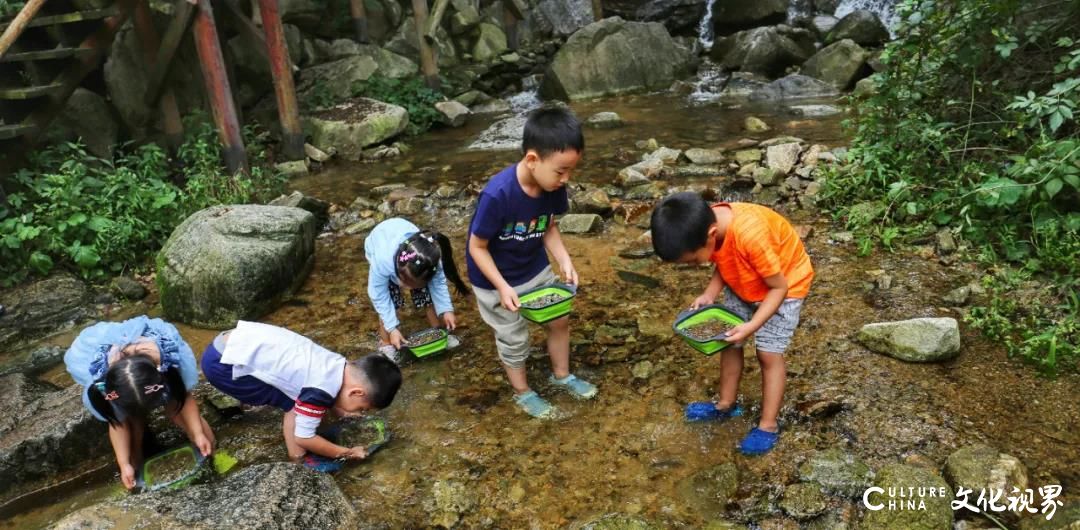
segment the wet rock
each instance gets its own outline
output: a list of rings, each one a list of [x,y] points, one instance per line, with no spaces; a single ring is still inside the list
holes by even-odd
[[[665,147],[661,147],[653,151],[642,156],[642,161],[644,162],[659,161],[664,164],[673,164],[677,162],[683,151]]]
[[[797,137],[784,135],[772,138],[759,143],[759,147],[766,148],[778,145],[792,143],[797,143],[802,144],[806,142],[802,139]]]
[[[802,155],[802,163],[805,167],[814,168],[819,162],[818,158],[821,153],[826,151],[827,147],[820,144],[814,144],[807,149]]]
[[[755,148],[751,148],[749,149],[742,149],[734,152],[733,154],[735,162],[742,166],[752,163],[760,162],[762,159],[762,150]]]
[[[786,144],[773,145],[766,148],[765,157],[767,167],[784,175],[788,174],[794,167],[798,160],[801,149],[799,143],[784,143]]]
[[[588,118],[585,123],[588,127],[599,129],[608,129],[621,127],[624,124],[622,119],[616,112],[601,112],[593,115]]]
[[[798,116],[808,118],[818,118],[832,116],[842,112],[841,108],[831,105],[796,105],[788,107],[789,111]]]
[[[723,514],[726,510],[726,504],[731,500],[738,489],[739,483],[739,472],[734,463],[728,462],[701,471],[681,481],[677,487],[680,496],[691,504],[700,505],[706,508],[708,513]]]
[[[440,121],[445,124],[451,127],[460,127],[464,125],[467,119],[470,114],[470,110],[464,105],[459,102],[451,100],[435,103],[434,107],[440,112]]]
[[[323,150],[335,149],[339,156],[348,160],[359,160],[365,147],[383,142],[403,132],[408,124],[408,114],[404,108],[366,98],[354,98],[346,102],[317,112],[305,118],[308,127],[311,131],[312,144]]]
[[[661,527],[655,525],[639,517],[625,514],[609,514],[584,522],[578,527],[572,527],[580,530],[657,530]]]
[[[283,195],[269,202],[268,205],[300,208],[309,212],[316,217],[320,224],[325,223],[327,219],[330,206],[327,202],[317,198],[305,195],[298,191],[294,191],[288,195]]]
[[[118,528],[131,526],[131,521],[152,521],[152,527],[158,530],[189,530],[195,528],[257,528],[269,530],[304,529],[334,529],[357,526],[358,520],[356,512],[329,474],[315,472],[297,464],[277,462],[251,466],[232,473],[222,480],[188,487],[177,491],[162,491],[112,500],[74,512],[52,526],[52,530],[72,530],[90,528]]]
[[[957,250],[957,244],[951,232],[947,229],[942,229],[936,234],[937,244],[936,248],[939,255],[947,255],[951,254]]]
[[[675,79],[682,78],[690,73],[694,64],[694,58],[689,51],[676,44],[663,26],[658,23],[627,22],[616,16],[592,23],[572,35],[553,58],[540,87],[540,94],[549,99],[575,100],[647,90],[656,90],[668,88]]]
[[[255,205],[213,206],[193,214],[176,228],[157,256],[157,280],[162,308],[167,319],[201,327],[224,329],[234,326],[238,319],[255,319],[276,306],[281,299],[295,291],[305,280],[313,263],[317,220],[312,214],[299,208]]]
[[[650,257],[654,255],[653,248],[637,245],[631,247],[620,250],[618,254],[620,258],[631,259],[642,259]]]
[[[807,60],[814,52],[813,40],[808,31],[802,30],[795,30],[786,26],[768,26],[742,31],[715,41],[710,53],[712,59],[725,68],[760,74],[772,78],[782,75],[787,68],[800,64]],[[799,34],[800,31],[807,35]]]
[[[447,528],[453,528],[460,520],[461,516],[469,512],[476,505],[475,493],[471,491],[462,483],[450,480],[436,480],[432,488],[432,496],[425,504],[425,508],[431,517],[431,523]]]
[[[353,235],[370,231],[379,223],[373,218],[364,218],[344,228],[343,232],[348,235]]]
[[[309,169],[306,160],[297,160],[293,161],[287,161],[274,164],[274,169],[289,179],[305,175],[309,173]]]
[[[543,0],[537,4],[536,9],[546,22],[550,24],[552,30],[555,34],[565,37],[571,35],[595,21],[591,5],[587,0]]]
[[[468,150],[516,150],[520,149],[526,117],[522,116],[512,116],[495,122],[484,131],[469,145]],[[474,107],[472,113],[482,112]]]
[[[419,62],[418,33],[414,16],[408,16],[401,24],[397,31],[384,47],[385,49],[405,57],[418,64]],[[434,46],[438,67],[450,69],[460,62],[457,50],[449,34],[443,27],[438,27]]]
[[[707,177],[716,177],[726,174],[719,166],[713,165],[705,165],[691,164],[689,165],[681,165],[675,167],[673,177],[678,178]]]
[[[110,287],[113,293],[122,298],[128,300],[140,300],[146,296],[147,292],[144,286],[140,283],[132,278],[125,276],[119,276],[112,281]]]
[[[17,345],[42,336],[60,331],[94,316],[93,311],[90,306],[90,292],[85,283],[74,277],[66,274],[56,274],[48,278],[0,292],[0,304],[6,308],[6,312],[0,320],[0,349],[12,348]]]
[[[874,479],[874,472],[865,464],[852,455],[845,454],[841,449],[835,448],[816,453],[799,467],[799,476],[801,481],[818,483],[829,493],[850,498],[859,497]]]
[[[415,196],[398,200],[393,202],[393,210],[395,214],[406,216],[411,216],[419,214],[423,212],[429,208],[431,204],[430,200],[423,197]]]
[[[823,81],[801,74],[792,74],[771,82],[754,91],[749,95],[749,99],[756,101],[786,100],[802,98],[820,98],[836,96],[840,93],[831,85]]]
[[[703,530],[745,530],[746,526],[745,524],[741,524],[725,521],[714,520],[707,523],[703,528]]]
[[[952,290],[943,296],[943,301],[952,306],[963,306],[968,304],[971,296],[971,288],[968,286],[962,286]]]
[[[656,183],[651,182],[646,184],[640,185],[632,188],[627,191],[624,197],[627,200],[642,200],[642,201],[659,199],[663,196],[663,192]]]
[[[665,169],[664,161],[658,158],[650,158],[623,169],[617,176],[616,181],[620,186],[627,187],[631,187],[647,183],[653,179],[658,178],[662,175]]]
[[[977,492],[986,489],[1000,490],[1009,493],[1015,488],[1024,491],[1028,486],[1028,473],[1026,467],[1016,457],[1003,453],[992,447],[980,444],[963,447],[951,454],[946,461],[944,472],[945,478],[954,489],[964,488]]]
[[[509,102],[503,99],[489,99],[471,107],[470,111],[474,114],[501,114],[510,112],[512,108]],[[523,116],[519,118],[525,119]]]
[[[825,37],[836,25],[840,20],[830,15],[819,15],[812,18],[810,23],[811,28],[821,37]]]
[[[856,10],[843,17],[826,37],[826,43],[832,43],[846,39],[849,39],[860,45],[867,46],[878,46],[889,40],[889,34],[883,23],[873,12],[866,10]]]
[[[636,321],[639,333],[643,337],[657,339],[666,339],[673,335],[672,329],[668,319],[649,316],[639,316]]]
[[[558,218],[559,231],[566,234],[581,234],[593,232],[601,230],[603,226],[603,220],[598,214],[568,214]]]
[[[885,207],[880,202],[872,201],[868,201],[856,204],[849,209],[847,217],[849,225],[865,226],[873,223],[880,219],[885,213]]]
[[[332,153],[328,153],[321,150],[306,142],[304,146],[305,155],[313,161],[322,163],[328,161],[332,157]]]
[[[873,77],[866,77],[856,82],[852,94],[855,98],[865,98],[876,94],[878,90],[878,85]]]
[[[5,412],[0,418],[0,473],[4,478],[0,483],[0,497],[15,487],[26,482],[56,475],[85,462],[90,458],[105,455],[110,447],[104,423],[94,419],[82,404],[81,387],[74,385],[61,390],[33,381],[23,374],[12,374],[0,377],[0,404]]]
[[[119,127],[113,116],[113,111],[103,96],[84,88],[80,87],[75,89],[54,121],[49,124],[44,138],[50,143],[57,143],[77,140],[81,138],[87,152],[97,157],[108,160],[112,159],[114,146],[118,143]]]
[[[603,216],[607,216],[611,214],[613,210],[610,198],[604,190],[598,188],[594,188],[582,192],[576,193],[572,196],[572,210],[574,213],[591,214],[595,214]]]
[[[762,186],[774,186],[780,183],[783,175],[779,170],[771,168],[757,167],[753,173],[753,180],[758,184]]]
[[[717,164],[722,163],[725,159],[722,149],[714,149],[692,148],[685,151],[685,156],[692,164]]]
[[[873,351],[889,355],[898,359],[910,362],[932,362],[950,359],[956,356],[960,349],[960,337],[957,321],[952,318],[917,318],[910,320],[869,324],[863,327],[858,334],[858,340],[865,346]]]
[[[753,116],[748,116],[744,121],[743,126],[744,130],[753,133],[765,132],[771,129],[763,120]]]
[[[479,62],[491,61],[508,50],[506,35],[500,27],[483,21],[479,26],[478,36],[472,49],[473,59]]]
[[[885,509],[866,512],[861,527],[885,530],[926,530],[952,528],[953,512],[951,507],[952,491],[944,479],[929,469],[901,464],[892,464],[884,468],[878,473],[874,485],[888,492],[890,488],[894,488],[898,495],[890,498],[876,492],[870,492],[868,501],[874,505],[887,504],[891,500],[898,502],[907,501],[899,497],[899,490],[910,488],[920,489],[943,488],[948,494],[944,497],[915,497],[916,509],[891,510]],[[920,502],[925,504],[925,509],[921,509]]]
[[[759,26],[769,23],[775,23],[782,22],[786,17],[788,0],[761,0],[753,2],[723,2],[715,4],[713,8],[714,24],[719,31],[729,32],[733,29],[740,29]]]
[[[620,280],[644,286],[648,288],[655,288],[661,286],[661,281],[658,279],[651,276],[628,270],[616,270],[616,274]]]
[[[1050,515],[1049,509],[1045,514],[1031,515],[1021,520],[1019,524],[1019,530],[1077,530],[1080,526],[1080,501],[1073,501],[1062,506],[1056,506],[1051,518],[1048,521],[1045,516]]]
[[[805,75],[824,81],[839,90],[845,90],[860,78],[870,74],[869,69],[866,65],[867,52],[852,40],[844,39],[829,45],[818,52],[804,63],[801,72]]]
[[[406,188],[406,184],[402,183],[393,183],[377,186],[371,189],[371,194],[374,196],[389,196],[392,192]],[[363,206],[365,208],[369,208],[375,205],[366,202]],[[357,197],[356,201],[360,201],[362,199]],[[357,204],[354,200],[353,206],[357,206]]]
[[[302,70],[296,82],[297,99],[301,101],[316,101],[316,96],[321,100],[334,102],[346,100],[351,97],[354,84],[368,80],[379,68],[374,58],[366,55],[354,55]]]
[[[784,491],[783,497],[779,503],[784,512],[795,519],[802,520],[810,519],[824,512],[828,507],[828,497],[821,490],[821,485],[810,483],[801,483],[788,486]]]

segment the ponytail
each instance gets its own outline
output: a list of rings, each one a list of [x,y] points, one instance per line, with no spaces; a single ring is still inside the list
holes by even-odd
[[[452,282],[459,294],[467,297],[469,293],[468,289],[458,272],[454,259],[452,246],[450,240],[443,233],[436,233],[435,236],[441,250],[444,272],[448,280]]]
[[[395,254],[395,266],[399,278],[406,278],[415,280],[425,285],[434,277],[440,262],[442,265],[447,279],[453,283],[459,294],[468,295],[467,287],[460,277],[453,259],[453,251],[449,240],[445,235],[427,230],[412,235],[401,244]]]

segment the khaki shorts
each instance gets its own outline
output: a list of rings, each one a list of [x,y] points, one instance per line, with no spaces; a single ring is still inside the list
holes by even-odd
[[[507,366],[514,369],[523,368],[529,352],[529,333],[528,322],[517,312],[511,311],[502,306],[498,291],[473,287],[482,319],[494,330],[497,350],[500,360]],[[558,281],[550,266],[548,266],[538,274],[523,284],[513,287],[516,293],[520,294],[534,288]]]

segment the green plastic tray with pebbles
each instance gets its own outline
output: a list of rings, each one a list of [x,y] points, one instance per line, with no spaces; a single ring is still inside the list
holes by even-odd
[[[387,428],[383,419],[379,417],[369,417],[361,419],[343,421],[339,441],[340,445],[347,447],[355,447],[360,446],[365,447],[369,456],[385,446],[391,440],[391,433]]]
[[[519,295],[519,300],[521,304],[520,312],[523,317],[538,324],[543,324],[569,314],[572,310],[573,300],[576,295],[576,290],[574,286],[559,283],[555,283],[536,288]]]
[[[206,464],[207,460],[193,445],[185,445],[158,455],[147,460],[142,467],[137,485],[144,491],[156,491],[164,489],[179,489],[192,483],[206,475],[209,468]]]
[[[441,328],[430,328],[414,333],[405,339],[404,347],[408,349],[413,355],[419,358],[438,353],[446,349],[448,344],[448,334],[446,330]]]
[[[677,316],[673,329],[685,342],[698,351],[706,355],[711,355],[731,345],[723,340],[727,331],[731,328],[745,321],[722,305],[714,304],[692,311],[684,311]]]

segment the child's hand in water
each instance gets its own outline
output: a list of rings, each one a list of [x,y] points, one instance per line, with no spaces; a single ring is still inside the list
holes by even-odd
[[[456,315],[451,311],[443,314],[442,317],[444,325],[448,331],[453,331],[456,327]]]
[[[346,458],[352,460],[359,460],[363,459],[367,457],[367,452],[365,447],[360,446],[356,446],[348,449],[341,456],[341,458]]]
[[[395,349],[401,349],[403,343],[405,342],[403,335],[398,328],[389,333],[389,340],[390,344],[394,346]]]
[[[120,466],[121,481],[125,488],[129,490],[134,488],[136,484],[136,473],[134,467],[129,463]]]
[[[192,438],[192,442],[204,457],[210,455],[213,450],[213,444],[205,434],[201,434],[201,433]]]

